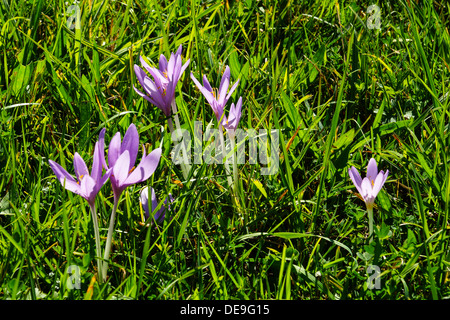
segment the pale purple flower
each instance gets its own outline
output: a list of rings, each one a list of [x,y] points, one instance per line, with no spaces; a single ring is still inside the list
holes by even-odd
[[[240,97],[236,105],[236,107],[232,102],[229,114],[228,119],[224,114],[222,124],[227,131],[232,131],[230,132],[234,133],[239,123],[241,116],[242,101],[242,97]]]
[[[213,89],[207,79],[206,75],[203,76],[203,87],[199,82],[194,76],[191,71],[191,78],[202,93],[212,108],[215,115],[219,123],[223,123],[223,120],[227,118],[223,115],[224,111],[224,107],[239,83],[239,78],[235,83],[228,92],[228,88],[230,84],[230,69],[227,65],[221,80],[221,82],[218,90]]]
[[[102,158],[103,166],[107,169],[112,168],[112,173],[110,178],[114,195],[118,197],[125,188],[131,185],[145,181],[154,173],[159,163],[161,155],[161,148],[156,148],[147,156],[144,146],[141,162],[136,168],[135,165],[139,148],[139,136],[135,125],[131,124],[127,130],[122,142],[120,132],[117,132],[110,141],[108,152],[108,165],[104,157]],[[104,130],[100,134],[100,148],[104,148]]]
[[[151,187],[151,208],[148,195],[148,187],[145,187],[140,194],[140,201],[143,207],[145,214],[146,219],[150,218],[150,213],[153,213],[158,206],[158,201],[156,197],[155,190]],[[175,201],[170,193],[169,196],[161,206],[159,210],[154,213],[154,218],[157,223],[160,223],[164,221],[166,208],[170,209],[170,204],[167,203],[170,198],[170,202]]]
[[[368,164],[367,171],[367,175],[363,180],[358,171],[355,167],[351,167],[348,172],[350,177],[366,204],[367,209],[372,210],[375,199],[385,182],[389,173],[388,169],[385,174],[382,170],[378,172],[376,160],[373,158],[371,158]]]
[[[66,189],[75,193],[86,199],[91,207],[93,207],[95,203],[95,198],[101,188],[106,182],[112,173],[112,170],[107,170],[103,176],[102,159],[104,159],[104,154],[102,154],[102,149],[99,142],[96,142],[94,150],[92,170],[90,174],[85,162],[77,152],[74,154],[74,168],[76,179],[75,179],[60,165],[53,160],[49,160],[50,167],[60,182]]]
[[[139,90],[134,85],[133,87],[136,92],[145,99],[162,110],[168,118],[171,114],[171,105],[175,98],[175,89],[178,81],[190,62],[190,58],[183,66],[181,60],[182,46],[180,45],[176,53],[171,55],[168,62],[164,55],[160,54],[159,64],[159,68],[152,67],[140,56],[140,62],[146,70],[153,78],[153,80],[149,77],[145,71],[138,66],[134,64],[134,70],[138,80],[147,95]]]
[[[102,176],[103,171],[104,153],[103,141],[98,141],[95,145],[93,159],[93,163],[91,172],[90,174],[84,161],[78,153],[76,152],[74,156],[74,168],[77,179],[75,179],[61,166],[52,160],[48,160],[51,168],[60,182],[66,189],[75,193],[81,196],[87,200],[90,207],[94,228],[96,247],[96,251],[97,257],[101,257],[101,249],[98,222],[95,207],[95,198],[101,188],[112,174],[113,170],[111,169],[107,169],[106,173]],[[98,258],[97,260],[98,274],[100,283],[106,280],[102,274],[102,261]],[[104,135],[105,129],[103,129],[99,135]]]

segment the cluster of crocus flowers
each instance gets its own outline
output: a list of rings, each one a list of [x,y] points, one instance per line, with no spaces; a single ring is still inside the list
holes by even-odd
[[[62,167],[51,159],[49,162],[50,166],[57,178],[66,189],[80,195],[88,201],[92,215],[94,227],[99,281],[102,282],[106,281],[106,275],[114,228],[116,212],[120,196],[126,187],[145,181],[153,174],[159,163],[161,155],[161,149],[157,148],[147,155],[144,148],[141,162],[136,168],[134,165],[136,161],[139,148],[139,136],[135,125],[131,124],[128,129],[122,142],[119,131],[111,140],[108,151],[108,165],[105,159],[104,148],[104,143],[105,129],[102,129],[99,135],[99,141],[96,142],[94,150],[94,156],[92,169],[90,175],[85,163],[78,153],[75,153],[74,160],[74,169],[78,180],[76,180]],[[111,215],[104,255],[104,262],[100,261],[101,253],[99,230],[95,205],[95,199],[101,187],[106,183],[109,178],[110,180],[114,195],[114,207]],[[103,175],[103,169],[105,169],[105,174]]]
[[[230,78],[231,76],[230,69],[227,65],[223,74],[219,87],[219,89],[213,89],[208,80],[205,74],[203,77],[203,85],[196,79],[191,72],[191,78],[210,105],[217,119],[218,123],[223,125],[227,123],[227,119],[224,113],[224,108],[232,94],[235,90],[239,82],[239,80],[236,81],[229,91],[228,90],[230,83]],[[236,122],[236,128],[237,126],[237,121]],[[240,113],[240,107],[239,110]]]
[[[219,88],[218,90],[212,87],[205,74],[203,77],[203,85],[196,79],[191,72],[191,78],[198,88],[210,105],[214,113],[219,124],[220,129],[225,128],[234,140],[235,131],[238,126],[241,117],[242,101],[242,97],[239,98],[237,104],[232,103],[228,119],[225,114],[224,109],[229,99],[239,83],[239,78],[229,90],[228,90],[230,83],[230,75],[231,75],[229,66],[226,66],[225,70],[222,76]]]
[[[135,87],[133,88],[139,95],[159,108],[164,112],[165,116],[170,117],[172,110],[172,105],[175,99],[175,92],[176,86],[181,76],[189,64],[190,60],[188,60],[183,66],[181,59],[182,47],[181,44],[175,54],[172,53],[168,61],[163,54],[160,55],[159,64],[159,68],[151,67],[141,55],[140,61],[146,70],[153,78],[153,81],[143,69],[136,65],[134,67],[135,73],[139,82],[147,94],[143,93]]]
[[[175,92],[176,86],[180,78],[189,64],[190,58],[183,64],[181,59],[182,49],[181,44],[174,55],[173,52],[168,60],[163,54],[160,55],[158,68],[150,66],[141,55],[140,60],[146,71],[135,64],[134,69],[137,78],[146,93],[142,92],[133,86],[135,91],[142,97],[162,110],[167,119],[169,128],[171,133],[176,136],[177,141],[181,139],[178,135],[181,129],[178,117],[175,99]],[[190,169],[186,160],[182,165],[183,177],[187,178]],[[174,129],[171,116],[173,115],[175,119],[176,131]],[[186,146],[183,142],[183,149],[186,155]],[[146,70],[152,76],[153,80],[147,75]]]
[[[371,158],[368,164],[366,177],[362,178],[358,171],[355,167],[351,167],[348,172],[351,179],[365,203],[368,214],[369,226],[369,238],[372,239],[373,227],[373,208],[375,199],[378,194],[383,186],[389,174],[389,170],[386,170],[386,173],[382,170],[378,172],[377,164],[375,159]]]
[[[81,156],[75,152],[73,163],[76,179],[60,165],[53,160],[49,160],[50,166],[63,187],[87,200],[91,211],[94,226],[99,282],[105,282],[114,229],[116,213],[121,195],[127,187],[146,181],[153,175],[160,161],[162,150],[158,147],[148,154],[142,145],[142,152],[141,161],[136,164],[140,147],[139,134],[135,125],[131,123],[122,139],[119,131],[111,139],[108,149],[108,155],[105,159],[105,129],[101,130],[94,148],[92,168],[90,172]],[[134,69],[138,81],[144,90],[144,93],[133,86],[134,90],[142,97],[160,109],[167,118],[170,131],[174,133],[172,119],[174,115],[177,131],[181,129],[178,118],[175,100],[175,94],[177,83],[189,64],[189,58],[183,65],[181,60],[182,48],[180,44],[175,54],[171,54],[169,61],[164,55],[160,55],[158,68],[150,66],[141,55],[140,62],[144,69],[135,64]],[[239,83],[239,79],[231,86],[231,75],[230,68],[226,66],[218,89],[212,87],[206,76],[202,77],[202,85],[191,72],[190,77],[211,107],[221,131],[222,154],[225,158],[224,128],[230,137],[233,161],[233,182],[226,160],[227,178],[235,203],[240,208],[236,191],[237,181],[237,161],[234,138],[242,115],[242,97],[238,98],[237,104],[232,103],[228,115],[225,114],[225,107]],[[372,239],[373,227],[373,213],[374,201],[387,179],[389,171],[378,171],[376,160],[372,158],[368,164],[366,177],[362,178],[357,169],[352,166],[348,172],[351,179],[366,205],[369,223],[369,238]],[[95,202],[96,196],[109,179],[114,197],[114,204],[110,218],[103,260],[100,243],[100,237]],[[162,203],[157,200],[155,189],[144,186],[139,197],[147,221],[162,223],[174,199],[170,194]],[[187,177],[186,171],[187,167],[183,167],[183,174]]]
[[[129,186],[146,181],[155,171],[159,163],[162,150],[159,148],[154,149],[148,156],[144,147],[142,147],[143,153],[139,165],[135,166],[139,149],[139,137],[137,129],[135,125],[131,124],[128,128],[122,141],[120,132],[116,133],[111,140],[108,149],[108,165],[104,157],[102,159],[104,168],[108,170],[113,170],[110,179],[114,197],[114,203],[113,210],[111,215],[104,255],[103,277],[106,277],[107,267],[107,261],[109,257],[111,247],[117,208],[121,194]],[[101,148],[104,148],[104,140],[105,130],[101,130],[99,137]]]
[[[229,135],[231,141],[233,169],[233,178],[231,178],[227,161],[225,161],[225,168],[226,168],[228,184],[232,189],[235,203],[239,208],[239,203],[236,194],[237,175],[238,171],[237,166],[237,158],[234,151],[235,145],[235,133],[241,117],[242,101],[242,97],[239,98],[236,104],[232,103],[228,118],[226,116],[224,110],[227,103],[239,83],[239,79],[233,84],[229,91],[231,73],[229,66],[226,66],[225,70],[222,76],[220,84],[218,89],[213,88],[205,75],[203,77],[203,85],[201,85],[191,72],[191,78],[210,105],[215,115],[221,131],[225,128]],[[222,146],[222,153],[225,158],[226,150],[223,135],[219,136]]]
[[[102,158],[104,167],[108,170],[112,167],[113,173],[110,178],[113,191],[115,197],[119,197],[125,188],[131,185],[145,181],[153,174],[159,162],[161,155],[161,149],[157,148],[147,155],[144,147],[142,148],[143,152],[141,161],[139,165],[135,166],[139,149],[139,137],[137,129],[135,125],[131,124],[127,130],[122,141],[120,132],[116,133],[111,140],[108,149],[108,165],[104,157]],[[102,145],[104,141],[105,130],[102,130],[99,137]]]

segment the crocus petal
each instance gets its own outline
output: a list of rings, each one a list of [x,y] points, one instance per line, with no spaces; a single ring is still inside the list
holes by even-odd
[[[213,95],[212,92],[212,88],[209,87],[209,89],[201,85],[199,81],[195,78],[192,72],[191,72],[190,76],[193,81],[198,88],[205,97],[209,104],[212,105],[214,100],[215,100]],[[205,81],[206,77],[205,76],[203,82],[205,85]],[[207,82],[208,84],[210,83],[208,82]]]
[[[234,91],[239,83],[239,78],[233,85],[230,89],[226,97],[226,101],[228,101],[228,100],[231,96]]]
[[[49,160],[49,164],[56,177],[60,182],[63,187],[72,192],[77,193],[78,193],[80,187],[76,180],[60,165],[54,161],[53,160]]]
[[[236,120],[235,106],[233,102],[230,107],[230,110],[228,119],[227,120],[224,115],[224,119],[225,118],[223,122],[222,120],[222,125],[228,130],[233,130],[236,126],[234,125],[237,119]]]
[[[225,86],[227,90],[228,88],[228,86],[231,75],[229,66],[226,66],[225,70],[222,76],[221,82],[219,88],[221,89]]]
[[[98,181],[99,181],[102,175],[103,168],[102,161],[102,157],[104,160],[104,154],[101,154],[101,149],[99,141],[97,141],[94,148],[93,161],[93,163],[90,176],[97,182]]]
[[[105,159],[105,143],[104,141],[106,129],[104,128],[100,131],[99,136],[99,141],[98,139],[99,145],[99,152],[101,155],[101,161],[103,168],[108,169],[108,166]]]
[[[104,184],[105,184],[112,174],[113,172],[113,168],[109,168],[101,178],[97,181],[96,187],[99,191]]]
[[[153,150],[149,155],[142,159],[139,165],[131,173],[125,181],[123,185],[129,185],[141,182],[147,180],[153,173],[156,169],[159,163],[161,155],[161,148],[156,148],[158,149]]]
[[[166,72],[168,69],[168,63],[166,57],[162,54],[160,55],[159,64],[159,70],[163,72]]]
[[[145,88],[145,78],[149,78],[148,77],[144,70],[141,69],[138,65],[134,65],[134,70],[139,83],[141,84],[141,86]]]
[[[128,151],[129,150],[125,150],[120,156],[117,160],[113,168],[113,173],[114,177],[117,182],[119,188],[121,188],[128,176],[129,169],[130,165],[130,155]]]
[[[388,169],[386,173],[385,173],[382,171],[379,172],[376,179],[375,180],[373,188],[373,194],[375,198],[379,192],[382,188],[387,178],[389,172]]]
[[[156,222],[160,223],[164,220],[165,216],[165,212],[166,208],[170,208],[167,206],[168,200],[167,198],[164,203],[156,213],[155,211],[158,206],[158,202],[154,188],[150,188],[151,192],[151,197],[149,202],[149,197],[148,193],[149,193],[148,186],[142,189],[140,196],[140,201],[145,212],[146,219],[149,219],[151,213],[155,212],[154,214],[154,218]],[[169,193],[170,201],[173,202],[173,198]],[[151,206],[149,205],[151,200]],[[152,221],[153,223],[153,218]]]
[[[180,72],[180,68],[176,66],[175,70],[171,71],[170,73],[171,77],[169,82],[166,87],[166,91],[164,97],[167,105],[170,105],[173,99],[175,99],[175,88],[176,88],[179,77]]]
[[[241,116],[242,101],[242,97],[240,97],[236,105],[236,107],[233,103],[230,108],[230,114],[228,120],[229,121],[226,121],[224,125],[227,130],[236,130],[237,127],[239,123]]]
[[[179,56],[176,57],[176,62],[174,68],[175,69],[171,72],[172,78],[171,76],[172,83],[173,83],[175,87],[181,75],[182,66],[181,57]]]
[[[383,185],[384,176],[383,172],[380,172],[377,176],[374,182],[373,181],[372,192],[372,196],[375,198],[381,189]]]
[[[152,187],[151,190],[151,201],[152,207],[151,205],[152,213],[157,208],[158,204],[158,200],[157,200],[155,191]]]
[[[146,92],[148,94],[153,98],[155,98],[155,95],[161,95],[162,90],[161,90],[163,85],[158,80],[158,84],[146,75],[145,76],[142,80],[142,82],[140,82],[142,86]],[[156,79],[159,79],[157,76]]]
[[[202,79],[203,83],[203,86],[207,91],[212,93],[213,89],[211,85],[206,76],[205,74]]]
[[[130,160],[130,167],[128,168],[128,172],[133,167],[136,161],[137,156],[139,149],[139,137],[138,132],[136,126],[132,123],[127,130],[124,136],[121,146],[121,153],[123,153],[126,149],[129,153]]]
[[[190,59],[188,59],[182,67],[180,71],[180,73],[178,78],[180,78],[182,74],[183,74],[185,70],[188,66],[190,62]]]
[[[389,174],[389,170],[386,170],[386,173],[384,173],[383,182],[382,184],[384,185],[385,181],[386,181]],[[381,172],[383,172],[382,170]]]
[[[145,212],[146,219],[147,218],[148,218],[150,213],[149,212],[148,192],[148,187],[146,187],[142,189],[140,193],[140,201]]]
[[[361,191],[362,191],[361,195],[366,202],[368,201],[372,194],[372,184],[370,180],[366,177],[362,180],[361,187]]]
[[[181,55],[182,53],[182,45],[180,44],[176,52],[176,55]]]
[[[171,108],[170,104],[166,102],[163,96],[159,93],[160,92],[156,93],[152,96],[154,99],[154,105],[158,107],[163,112],[166,117],[170,117],[171,113]]]
[[[141,68],[136,65],[134,67],[137,78],[139,82],[144,89],[150,96],[150,98],[138,90],[134,87],[135,91],[144,98],[162,110],[166,116],[170,116],[170,105],[169,107],[164,99],[163,100],[162,94],[164,90],[163,85],[160,81],[160,77],[155,73],[153,75],[157,80],[158,84],[155,84],[146,74]]]
[[[140,56],[139,59],[140,62],[143,67],[148,71],[152,68],[146,61],[147,60],[144,60],[143,56]],[[135,69],[136,67],[139,68],[136,64],[134,67]]]
[[[149,77],[150,81],[150,82],[145,84],[153,91],[163,92],[161,91],[163,91],[168,82],[168,79],[161,72],[161,71],[155,68],[149,68],[148,70],[150,74],[154,79],[154,83]]]
[[[93,178],[88,175],[88,176],[83,177],[80,182],[80,196],[84,197],[90,204],[93,204],[95,197],[97,193],[95,191],[96,182]]]
[[[177,58],[180,58],[180,64],[181,62],[181,58],[179,57],[177,57],[172,54],[170,57],[167,67],[167,71],[166,69],[167,75],[169,80],[173,80],[174,79],[172,76],[175,69],[176,64],[177,62]],[[159,70],[163,71],[165,70],[161,69]]]
[[[81,177],[88,175],[89,175],[89,172],[87,167],[84,161],[80,155],[76,152],[75,151],[74,160],[74,169],[78,180],[81,180]]]
[[[367,176],[371,182],[372,182],[376,179],[378,172],[376,160],[373,158],[372,157],[369,161],[367,169]]]
[[[362,195],[361,185],[362,181],[362,179],[357,169],[353,166],[349,169],[349,175],[352,181],[356,187],[359,193]]]
[[[242,98],[241,96],[238,100],[238,101],[236,105],[235,111],[236,113],[236,117],[238,120],[239,121],[241,117],[242,113]]]
[[[120,132],[117,132],[113,137],[110,142],[108,152],[108,163],[110,167],[111,167],[115,166],[115,164],[121,153],[121,136]]]
[[[160,209],[155,213],[154,218],[157,223],[162,223],[164,221],[165,215],[165,208],[163,204]]]
[[[133,85],[133,87],[136,93],[137,93],[142,97],[154,105],[157,106],[156,102],[150,97],[149,97],[143,93],[139,90]]]
[[[219,88],[219,96],[215,98],[218,100],[219,104],[224,105],[226,102],[227,93],[230,81],[230,70],[228,66],[227,66],[225,71],[222,77],[221,82]]]

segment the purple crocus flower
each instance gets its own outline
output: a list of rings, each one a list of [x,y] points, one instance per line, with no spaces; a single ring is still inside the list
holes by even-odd
[[[95,198],[101,188],[106,182],[112,173],[112,170],[107,170],[103,176],[102,173],[102,159],[104,159],[104,155],[102,153],[102,149],[99,142],[96,142],[94,150],[92,171],[90,174],[84,161],[79,154],[75,151],[74,160],[74,168],[77,179],[75,179],[60,165],[53,160],[49,160],[50,166],[59,181],[66,189],[79,195],[86,199],[91,207],[93,207],[95,203]]]
[[[52,160],[48,160],[51,168],[62,185],[67,189],[81,196],[87,200],[89,204],[94,228],[96,247],[96,251],[97,257],[101,257],[101,248],[98,221],[95,205],[95,198],[101,188],[112,174],[114,170],[110,169],[107,169],[106,173],[102,176],[103,168],[102,164],[104,161],[104,152],[103,141],[99,141],[95,144],[92,169],[90,174],[84,161],[78,153],[76,152],[74,156],[74,168],[77,180],[72,177],[62,166]],[[103,273],[102,261],[98,258],[97,262],[99,281],[100,283],[106,280]],[[102,129],[100,135],[104,135],[105,129]]]
[[[154,172],[159,163],[161,155],[161,148],[157,148],[147,155],[144,147],[142,159],[137,167],[134,166],[136,161],[139,147],[139,137],[137,129],[135,125],[131,124],[127,130],[122,142],[120,132],[116,133],[111,140],[108,151],[108,166],[103,156],[103,166],[107,169],[112,168],[112,174],[110,178],[114,195],[118,198],[126,187],[147,180]],[[104,133],[103,129],[100,134],[100,147],[104,148]]]
[[[240,97],[236,105],[236,107],[232,102],[230,109],[229,115],[227,119],[225,115],[224,114],[222,124],[225,128],[228,131],[234,134],[235,130],[236,130],[240,120],[241,116],[242,101],[242,97]]]
[[[144,210],[146,219],[148,219],[151,213],[155,211],[158,206],[158,201],[156,197],[155,190],[151,187],[151,209],[150,207],[148,193],[148,187],[145,187],[140,194],[140,200]],[[175,201],[170,193],[169,196],[159,210],[155,213],[154,218],[157,223],[160,223],[164,221],[166,208],[170,209],[170,204],[167,203],[170,198],[170,202]]]
[[[144,147],[141,161],[137,167],[134,166],[136,161],[139,148],[139,137],[137,129],[135,125],[131,124],[127,130],[122,141],[120,132],[116,133],[111,140],[108,151],[108,165],[103,155],[102,159],[102,163],[105,168],[112,171],[110,179],[114,195],[114,206],[111,215],[107,238],[105,247],[104,258],[105,262],[103,264],[102,272],[105,282],[106,278],[109,257],[112,243],[112,239],[114,230],[115,218],[120,196],[124,189],[129,186],[147,180],[154,172],[159,163],[161,155],[161,148],[157,148],[147,155]],[[99,148],[104,151],[104,139],[105,131],[101,130],[99,137]]]
[[[382,170],[378,172],[376,160],[373,158],[371,158],[368,164],[367,171],[367,175],[363,180],[358,171],[355,167],[351,167],[348,172],[350,177],[366,204],[367,210],[372,210],[375,198],[381,189],[385,182],[389,173],[388,169],[385,174]]]
[[[202,93],[212,108],[214,112],[218,122],[221,123],[222,115],[225,120],[227,118],[223,114],[225,105],[229,99],[239,83],[239,78],[231,88],[229,92],[227,93],[230,82],[230,70],[227,65],[221,80],[221,82],[218,91],[212,88],[205,74],[203,77],[203,87],[191,72],[191,78]]]
[[[182,46],[180,45],[176,53],[171,55],[169,61],[161,53],[159,61],[159,68],[152,67],[140,56],[140,62],[153,78],[153,80],[149,77],[145,71],[135,64],[134,67],[135,73],[140,84],[148,95],[140,91],[135,87],[133,86],[135,91],[142,97],[162,110],[168,118],[171,114],[171,105],[175,98],[175,89],[178,81],[190,62],[190,58],[183,66],[181,60]]]

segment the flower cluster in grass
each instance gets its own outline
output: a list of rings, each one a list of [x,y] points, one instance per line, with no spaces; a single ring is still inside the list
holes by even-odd
[[[90,173],[83,159],[76,152],[73,160],[76,179],[71,176],[67,171],[53,160],[49,160],[50,165],[57,178],[66,189],[80,195],[88,201],[91,211],[95,235],[99,281],[106,281],[108,262],[114,230],[116,213],[121,194],[128,186],[144,182],[152,176],[160,162],[162,150],[157,148],[148,154],[143,146],[141,161],[136,165],[140,146],[139,135],[135,125],[131,123],[122,139],[119,131],[112,138],[109,144],[107,158],[105,158],[105,129],[100,130],[99,139],[95,144],[92,169]],[[160,55],[158,68],[150,66],[143,56],[139,57],[144,70],[135,64],[134,69],[138,80],[144,92],[133,86],[135,91],[142,97],[160,109],[166,116],[171,133],[174,132],[172,117],[174,117],[177,130],[181,128],[179,121],[175,99],[176,86],[181,76],[189,65],[189,58],[183,65],[181,57],[182,49],[181,44],[175,54],[171,54],[168,61],[164,55]],[[205,75],[203,77],[203,85],[190,73],[191,78],[211,107],[218,124],[223,154],[225,157],[224,128],[232,143],[233,175],[225,160],[227,178],[234,204],[239,208],[237,193],[238,170],[234,139],[242,114],[242,97],[239,97],[236,104],[232,103],[228,115],[225,114],[226,105],[239,83],[238,79],[229,90],[231,79],[230,67],[226,66],[218,89],[213,88]],[[376,162],[373,158],[369,161],[366,178],[362,179],[358,171],[352,166],[349,170],[349,175],[366,204],[369,220],[369,237],[372,238],[373,226],[373,207],[375,199],[386,180],[389,172],[378,171]],[[107,238],[102,262],[100,258],[102,254],[95,202],[96,196],[109,178],[113,192],[114,203],[110,218]],[[140,202],[145,212],[146,220],[152,217],[151,222],[162,223],[174,200],[171,195],[161,203],[157,200],[154,188],[145,187],[140,192]],[[184,179],[188,177],[190,167],[182,163]]]
[[[73,178],[66,170],[53,160],[49,160],[50,165],[57,178],[66,189],[80,195],[88,201],[91,211],[95,235],[98,272],[99,281],[106,281],[107,270],[114,229],[116,212],[120,197],[125,188],[131,185],[146,181],[154,172],[160,162],[161,152],[159,147],[146,156],[145,147],[143,151],[142,159],[138,166],[134,167],[136,161],[139,148],[139,136],[135,125],[131,124],[128,129],[122,142],[120,132],[117,132],[111,140],[108,150],[108,165],[105,159],[104,144],[105,128],[100,131],[99,140],[95,145],[93,164],[91,174],[89,174],[86,164],[78,153],[75,153],[74,160],[74,168],[78,181]],[[110,179],[114,197],[114,206],[110,217],[110,221],[103,259],[103,263],[100,259],[102,255],[98,222],[95,204],[95,199],[102,186]],[[102,175],[104,169],[106,174]]]
[[[204,74],[202,86],[191,72],[191,78],[210,105],[216,117],[219,127],[220,133],[223,133],[223,127],[227,130],[231,142],[233,170],[233,177],[231,177],[229,167],[227,161],[224,161],[227,175],[228,183],[232,193],[232,198],[235,205],[240,208],[238,200],[236,187],[238,179],[237,158],[234,150],[235,148],[235,133],[241,117],[242,101],[242,97],[239,98],[236,106],[232,103],[230,110],[229,117],[227,118],[224,111],[226,104],[239,83],[239,78],[234,84],[228,92],[231,74],[229,66],[226,66],[225,70],[222,76],[218,90],[213,88]],[[220,134],[219,138],[221,143],[223,156],[225,157],[226,151],[223,134]]]
[[[175,92],[176,86],[181,76],[189,64],[190,60],[188,59],[186,63],[182,66],[181,58],[182,50],[182,46],[180,45],[176,53],[171,55],[168,62],[164,55],[160,54],[159,64],[159,68],[151,67],[141,55],[140,60],[141,63],[145,69],[153,78],[153,81],[142,68],[137,65],[134,65],[135,74],[139,82],[147,94],[144,93],[139,90],[133,85],[134,90],[142,97],[162,110],[166,117],[170,117],[172,113],[176,115],[176,107],[173,107],[175,103]]]

